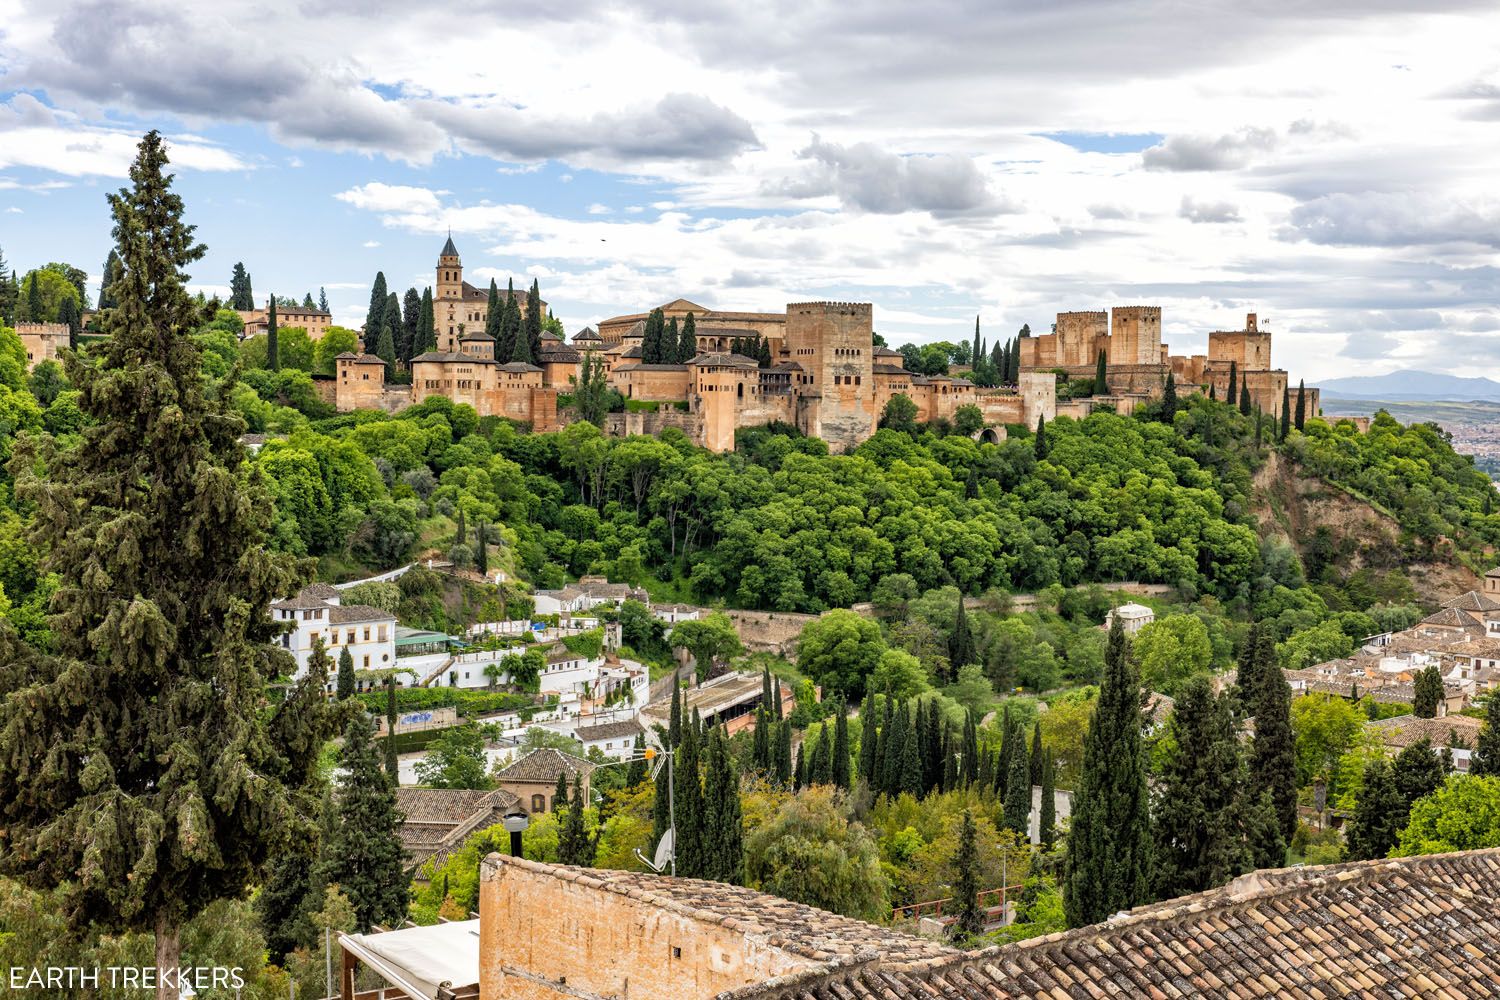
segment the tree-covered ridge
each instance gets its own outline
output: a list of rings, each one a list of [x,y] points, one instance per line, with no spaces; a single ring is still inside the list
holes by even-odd
[[[1347,421],[1331,426],[1322,421],[1309,421],[1304,433],[1289,437],[1285,450],[1304,473],[1344,486],[1390,513],[1410,535],[1431,549],[1443,539],[1450,540],[1474,570],[1485,571],[1485,548],[1500,544],[1500,512],[1496,511],[1494,488],[1488,476],[1474,466],[1472,457],[1454,452],[1450,435],[1434,424],[1402,425],[1382,410],[1373,418],[1369,432],[1361,434]]]

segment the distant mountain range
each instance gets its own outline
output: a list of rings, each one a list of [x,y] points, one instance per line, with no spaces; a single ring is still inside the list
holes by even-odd
[[[1485,400],[1500,401],[1500,382],[1481,377],[1463,377],[1422,371],[1404,370],[1377,376],[1355,376],[1323,380],[1318,383],[1324,398],[1363,399],[1406,401],[1444,400],[1461,401]]]

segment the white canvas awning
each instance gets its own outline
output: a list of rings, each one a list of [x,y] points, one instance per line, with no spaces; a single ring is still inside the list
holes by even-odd
[[[340,935],[339,943],[348,951],[390,983],[416,1000],[436,1000],[437,986],[446,982],[455,990],[478,984],[479,954],[479,920],[475,919],[377,933]]]

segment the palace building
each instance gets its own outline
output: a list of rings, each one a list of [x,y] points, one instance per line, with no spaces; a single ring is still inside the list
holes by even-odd
[[[1207,355],[1174,356],[1163,343],[1160,306],[1121,306],[1107,312],[1059,312],[1053,333],[1020,339],[1021,365],[1016,386],[985,388],[957,375],[928,376],[906,369],[901,353],[876,344],[871,303],[793,302],[781,313],[712,310],[681,297],[659,307],[667,321],[694,322],[697,353],[684,363],[646,362],[642,351],[650,311],[612,317],[577,333],[570,343],[544,332],[536,363],[500,362],[493,338],[484,333],[489,295],[464,281],[461,258],[450,235],[438,256],[434,302],[438,348],[413,358],[410,385],[386,385],[383,362],[372,355],[347,353],[337,358],[334,399],[339,411],[374,407],[394,411],[436,395],[472,406],[481,416],[497,415],[549,432],[576,418],[560,398],[571,393],[585,357],[602,366],[610,385],[628,402],[623,412],[608,413],[604,428],[610,435],[649,434],[674,426],[699,445],[718,451],[733,450],[736,430],[779,421],[825,441],[835,450],[850,449],[873,435],[887,404],[899,394],[915,403],[918,421],[953,420],[962,406],[976,406],[984,422],[976,437],[1001,440],[1005,425],[1033,426],[1062,414],[1079,419],[1103,404],[1127,413],[1135,404],[1161,398],[1170,373],[1182,394],[1212,390],[1225,399],[1232,371],[1264,415],[1279,416],[1289,376],[1271,365],[1271,335],[1250,313],[1245,330],[1213,332]],[[1100,354],[1105,358],[1107,393],[1059,403],[1056,395],[1057,375],[1093,379]],[[759,360],[736,352],[736,348],[760,342],[767,346]],[[1318,390],[1308,388],[1305,403],[1308,416],[1318,414]]]
[[[897,393],[907,395],[918,407],[918,420],[952,419],[961,405],[974,404],[984,413],[989,439],[998,441],[1005,425],[1055,417],[1054,377],[1049,373],[1024,374],[1019,389],[979,389],[963,378],[923,375],[905,370],[900,353],[875,345],[872,305],[864,303],[811,302],[790,304],[784,313],[720,312],[680,298],[661,307],[668,319],[694,317],[699,353],[684,364],[643,363],[640,351],[648,313],[615,317],[577,334],[569,345],[553,334],[544,334],[537,364],[498,361],[493,339],[483,333],[488,294],[463,280],[462,260],[450,236],[438,257],[434,302],[438,349],[413,357],[411,386],[385,385],[383,361],[372,355],[347,352],[336,361],[335,402],[340,411],[367,408],[396,410],[436,395],[473,406],[480,415],[496,415],[529,424],[537,431],[556,430],[569,420],[569,411],[559,409],[558,396],[571,390],[585,355],[604,365],[610,385],[634,406],[608,416],[605,429],[612,434],[653,433],[676,426],[699,444],[715,450],[732,450],[736,429],[780,420],[841,449],[853,447],[873,434],[887,402]],[[772,358],[769,365],[732,352],[736,340],[764,338]]]

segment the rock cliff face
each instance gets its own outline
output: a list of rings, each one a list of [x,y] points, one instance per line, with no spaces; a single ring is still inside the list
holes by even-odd
[[[1402,538],[1402,530],[1394,517],[1351,492],[1316,477],[1307,476],[1274,451],[1254,479],[1254,509],[1263,537],[1279,538],[1292,544],[1302,556],[1305,565],[1331,561],[1345,573],[1363,568],[1375,570],[1398,570],[1409,578],[1423,604],[1434,607],[1447,598],[1480,585],[1477,577],[1459,562],[1447,541],[1440,541],[1430,553],[1419,544]]]

